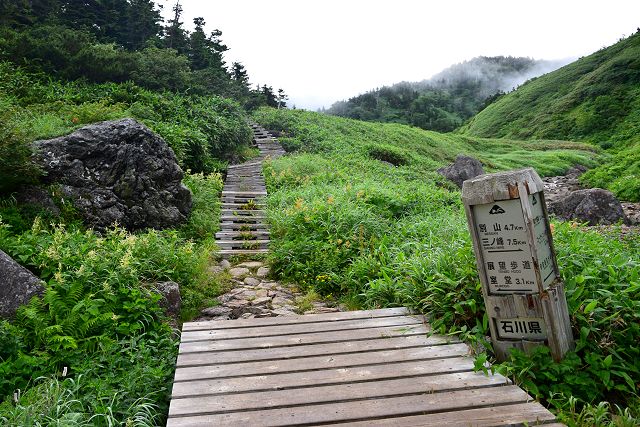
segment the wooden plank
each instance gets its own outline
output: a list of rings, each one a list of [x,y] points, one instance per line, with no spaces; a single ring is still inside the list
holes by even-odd
[[[333,403],[315,405],[311,407],[300,406],[291,408],[283,408],[231,413],[169,418],[167,427],[194,426],[224,426],[228,425],[265,426],[303,425],[308,424],[367,419],[426,413],[432,413],[486,406],[517,403],[526,403],[530,398],[525,392],[515,386],[505,386],[418,395]]]
[[[564,426],[564,424],[545,424],[555,420],[555,416],[538,402],[530,402],[484,408],[461,410],[434,414],[361,421],[335,424],[330,425],[348,425],[352,427],[375,427],[382,426],[405,427],[484,427],[522,425],[536,426],[544,423],[544,427],[555,427]]]
[[[394,363],[379,365],[368,365],[356,367],[266,375],[210,379],[181,382],[174,383],[172,394],[172,398],[188,397],[202,395],[223,394],[267,390],[273,390],[355,382],[371,381],[375,380],[471,371],[474,365],[473,360],[467,357],[455,357],[438,360],[432,360],[427,363],[420,361],[414,361]]]
[[[225,339],[264,337],[283,335],[290,335],[307,334],[311,333],[374,328],[392,326],[400,326],[421,324],[425,323],[423,316],[397,316],[393,317],[349,320],[340,322],[322,322],[302,324],[290,324],[263,326],[256,322],[254,327],[238,329],[217,329],[211,330],[189,331],[183,332],[181,339],[184,343],[188,342]]]
[[[468,347],[462,343],[448,345],[418,348],[398,349],[337,355],[327,355],[301,358],[217,365],[214,358],[209,366],[187,367],[177,367],[175,374],[175,382],[214,378],[293,372],[337,368],[342,368],[384,363],[392,363],[418,360],[422,361],[464,356],[468,355]]]
[[[335,343],[303,345],[292,347],[282,347],[248,350],[214,352],[184,353],[179,355],[177,363],[178,367],[185,367],[218,364],[263,361],[300,358],[304,357],[356,353],[370,351],[444,345],[458,342],[456,338],[447,337],[438,335],[428,337],[424,335],[414,335],[397,337]]]
[[[405,307],[399,307],[395,308],[390,308],[370,310],[354,311],[292,316],[282,316],[270,318],[252,319],[241,319],[230,321],[212,321],[190,322],[183,324],[183,332],[190,331],[229,328],[239,328],[261,326],[266,326],[288,324],[294,324],[324,322],[332,322],[357,319],[379,318],[386,317],[407,315],[411,312]]]
[[[270,251],[267,249],[248,250],[244,249],[226,249],[218,251],[218,254],[222,256],[245,255],[253,255],[266,254]]]
[[[420,325],[400,326],[396,326],[355,330],[322,332],[303,335],[250,338],[238,339],[230,339],[219,341],[203,341],[180,343],[180,353],[216,351],[248,349],[255,348],[264,348],[302,345],[318,343],[339,342],[344,342],[363,339],[385,338],[387,337],[417,335],[426,335],[429,331],[426,326],[419,324]]]
[[[488,377],[480,373],[468,372],[459,373],[397,379],[293,389],[269,391],[218,396],[204,396],[172,400],[170,409],[169,416],[180,416],[197,414],[253,410],[313,404],[395,396],[402,395],[419,394],[492,386],[508,385],[510,381],[499,375]]]
[[[266,191],[258,191],[254,192],[250,191],[224,191],[223,189],[222,194],[224,196],[245,196],[243,197],[251,196],[263,196],[267,194]]]

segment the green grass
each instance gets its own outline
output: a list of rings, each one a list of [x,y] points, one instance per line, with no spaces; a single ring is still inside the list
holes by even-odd
[[[611,46],[553,72],[527,82],[515,91],[499,99],[479,113],[460,129],[461,133],[475,136],[526,139],[538,139],[547,138],[589,142],[607,150],[610,154],[600,166],[586,174],[583,179],[585,183],[610,189],[620,197],[627,200],[640,202],[640,34],[639,32]]]
[[[543,175],[558,173],[577,163],[592,165],[596,154],[589,145],[552,141],[521,141],[475,138],[424,131],[401,125],[368,123],[305,112],[262,109],[255,114],[255,120],[267,128],[281,131],[286,145],[294,153],[264,165],[269,195],[267,200],[272,239],[270,260],[277,277],[296,282],[304,289],[331,296],[352,307],[368,308],[407,305],[427,314],[435,331],[462,336],[473,344],[486,344],[487,321],[473,252],[458,189],[447,183],[434,171],[462,152],[480,158],[490,172],[533,165]],[[636,385],[639,381],[640,303],[640,238],[633,236],[621,241],[616,235],[606,236],[566,224],[556,224],[556,242],[560,267],[567,285],[571,315],[579,349],[558,365],[543,351],[534,357],[519,355],[498,367],[534,395],[554,404],[557,411],[568,419],[592,419],[601,401],[611,402],[605,415],[611,418],[616,414],[615,404],[620,405],[637,421]],[[595,310],[585,313],[585,306],[598,299]],[[400,165],[394,166],[381,162],[379,158]]]

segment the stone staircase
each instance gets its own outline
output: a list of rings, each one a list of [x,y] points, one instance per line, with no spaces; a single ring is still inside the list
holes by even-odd
[[[222,193],[221,218],[220,232],[216,233],[216,242],[221,249],[220,254],[224,259],[236,255],[252,255],[268,253],[269,234],[264,207],[264,200],[267,194],[262,169],[263,159],[279,157],[285,153],[278,141],[263,128],[254,123],[250,125],[254,133],[254,143],[260,151],[259,157],[244,163],[230,166]]]

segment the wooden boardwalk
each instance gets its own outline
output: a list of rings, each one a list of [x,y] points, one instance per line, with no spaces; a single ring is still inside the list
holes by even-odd
[[[222,205],[220,221],[220,232],[216,233],[216,242],[220,249],[219,254],[226,258],[237,255],[254,255],[268,253],[269,235],[264,208],[264,199],[267,194],[262,169],[262,163],[265,159],[279,157],[285,153],[278,141],[274,138],[263,128],[256,124],[251,124],[254,135],[253,141],[260,153],[258,157],[241,164],[229,166],[222,194]]]
[[[302,426],[334,424],[354,426],[488,426],[537,425],[558,426],[553,415],[501,375],[488,376],[473,372],[473,361],[466,345],[448,337],[427,335],[429,327],[421,316],[410,315],[405,308],[211,322],[184,323],[168,421],[168,427],[191,426]]]

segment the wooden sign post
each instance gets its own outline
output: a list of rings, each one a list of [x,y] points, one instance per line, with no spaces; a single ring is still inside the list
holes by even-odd
[[[499,360],[505,360],[511,348],[518,348],[526,352],[540,345],[548,345],[555,360],[559,361],[574,345],[564,288],[557,265],[543,191],[543,182],[533,168],[483,175],[463,182],[462,195],[479,271],[495,354]]]

